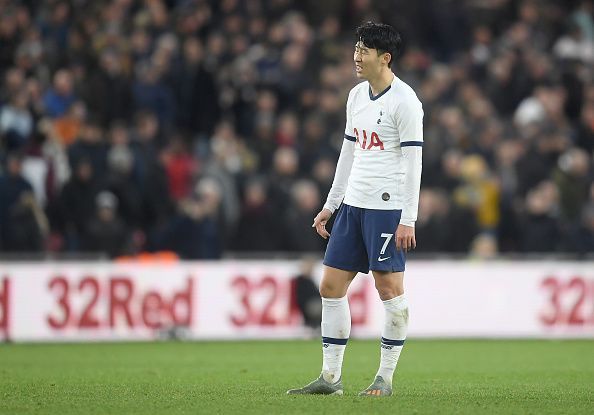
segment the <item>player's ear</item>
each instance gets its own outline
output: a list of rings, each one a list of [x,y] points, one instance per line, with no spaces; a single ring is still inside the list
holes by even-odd
[[[389,52],[385,52],[382,57],[383,61],[389,66],[390,63],[392,58],[391,54]]]

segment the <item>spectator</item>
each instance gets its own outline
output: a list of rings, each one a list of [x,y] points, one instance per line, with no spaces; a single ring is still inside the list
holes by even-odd
[[[576,223],[581,219],[582,211],[588,199],[588,193],[591,182],[589,159],[588,155],[584,150],[573,148],[567,151],[559,158],[558,167],[553,173],[553,178],[559,191],[560,209],[561,218],[571,223]]]
[[[10,151],[20,149],[26,144],[33,129],[33,118],[28,108],[28,98],[24,89],[14,94],[9,104],[3,107],[0,111],[0,137],[3,137],[4,146]]]
[[[283,223],[278,216],[280,212],[275,211],[269,198],[267,185],[263,179],[253,178],[245,186],[240,218],[238,224],[236,231],[229,248],[240,251],[263,252],[273,251],[278,249],[283,246],[284,234]]]
[[[46,217],[34,198],[32,186],[22,177],[22,155],[15,153],[10,153],[6,161],[6,173],[0,177],[0,246],[4,251],[20,252],[39,252],[44,248],[43,243],[49,229]]]
[[[51,117],[56,118],[65,114],[72,104],[77,100],[73,90],[73,81],[71,72],[66,69],[60,69],[54,74],[53,88],[47,91],[43,99],[46,114]]]
[[[98,193],[98,188],[94,174],[92,165],[89,160],[84,159],[80,159],[74,168],[73,174],[69,180],[64,186],[61,192],[58,203],[60,212],[60,216],[64,233],[66,245],[66,249],[74,251],[80,250],[81,245],[80,238],[84,235],[87,222],[89,218],[94,216],[96,209],[96,197]]]
[[[319,190],[313,181],[303,179],[294,183],[291,188],[291,201],[290,206],[286,214],[287,231],[286,235],[287,239],[287,245],[290,251],[305,252],[319,252],[324,249],[325,241],[318,236],[315,232],[305,232],[304,229],[309,230],[314,218],[321,207]]]
[[[190,37],[183,43],[183,54],[181,62],[175,70],[174,85],[176,101],[178,126],[194,134],[203,135],[211,135],[220,115],[218,90],[213,75],[204,68],[204,47],[197,37]]]
[[[85,100],[89,105],[89,111],[95,114],[99,114],[101,124],[106,127],[115,120],[129,121],[132,114],[132,87],[131,82],[125,71],[125,57],[120,55],[116,50],[106,50],[99,56],[99,67],[89,75],[89,79],[84,88],[84,96]]]
[[[163,75],[155,64],[148,62],[144,62],[138,65],[136,80],[133,85],[133,95],[135,108],[154,112],[161,123],[165,125],[169,125],[174,121],[175,107],[175,102],[171,89],[167,87],[163,81]]]
[[[107,254],[111,258],[123,255],[131,254],[131,234],[126,224],[118,214],[118,202],[116,197],[113,193],[106,191],[102,191],[96,195],[96,213],[92,217],[88,219],[85,225],[85,231],[82,238],[82,246],[81,251],[86,252],[99,252]]]
[[[75,142],[68,148],[68,156],[69,164],[72,170],[77,165],[80,159],[86,159],[92,164],[93,171],[97,177],[103,177],[106,171],[107,163],[107,147],[103,135],[103,131],[96,119],[90,118],[84,123],[80,129],[79,136]]]
[[[202,181],[197,187],[196,193],[179,204],[179,211],[156,237],[156,250],[171,250],[178,253],[182,259],[217,259],[221,257],[222,251],[222,237],[219,226],[221,203],[221,192],[214,181]]]
[[[300,272],[294,279],[295,299],[300,312],[303,318],[304,325],[314,331],[319,330],[322,315],[322,308],[321,299],[318,286],[313,279],[313,274],[315,262],[313,258],[307,258],[302,261]]]
[[[557,249],[560,234],[555,217],[555,213],[558,196],[556,189],[550,182],[542,182],[539,186],[529,191],[526,197],[526,212],[521,222],[523,228],[521,233],[523,242],[522,247],[524,252],[537,252],[541,253],[552,252]]]
[[[299,162],[298,154],[295,149],[287,147],[281,147],[274,153],[273,170],[271,180],[271,196],[274,208],[281,212],[286,211],[290,204],[291,195],[290,194],[293,185],[297,179]]]

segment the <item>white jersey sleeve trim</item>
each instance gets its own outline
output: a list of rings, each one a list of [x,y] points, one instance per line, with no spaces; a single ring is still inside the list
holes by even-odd
[[[355,141],[346,138],[343,142],[339,158],[337,163],[336,170],[332,186],[323,208],[329,210],[333,213],[340,205],[344,197],[346,190],[353,163],[354,157]]]

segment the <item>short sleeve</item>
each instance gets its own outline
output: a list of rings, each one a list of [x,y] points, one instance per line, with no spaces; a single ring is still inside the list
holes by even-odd
[[[410,146],[423,146],[423,119],[424,113],[420,102],[416,101],[417,102],[403,102],[397,107],[396,116],[396,123],[398,130],[401,147]]]

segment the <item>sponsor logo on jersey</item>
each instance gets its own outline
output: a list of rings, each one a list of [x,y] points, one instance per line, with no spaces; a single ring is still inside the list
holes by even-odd
[[[356,138],[356,145],[359,145],[360,148],[364,150],[371,150],[376,147],[380,150],[384,150],[384,145],[377,132],[373,131],[369,132],[369,136],[367,131],[363,129],[360,134],[358,129],[354,127],[354,131]],[[361,135],[363,139],[361,141]]]

